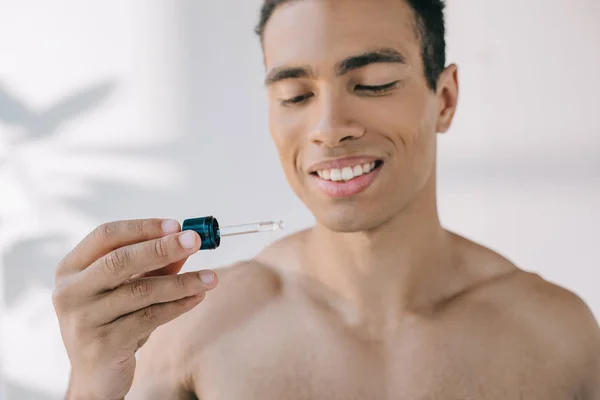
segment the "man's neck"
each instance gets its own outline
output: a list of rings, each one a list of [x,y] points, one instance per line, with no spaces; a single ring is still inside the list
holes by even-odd
[[[305,272],[314,283],[324,288],[329,295],[329,303],[341,313],[349,324],[367,325],[369,329],[382,330],[393,329],[403,313],[431,305],[443,296],[444,280],[451,276],[451,271],[457,264],[452,254],[452,235],[442,228],[438,218],[434,187],[426,187],[417,199],[388,221],[372,231],[352,233],[334,232],[319,224],[308,234],[309,261],[304,264]]]

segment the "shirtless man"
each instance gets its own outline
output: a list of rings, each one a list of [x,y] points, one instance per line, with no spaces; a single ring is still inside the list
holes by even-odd
[[[344,399],[405,400],[600,400],[600,330],[589,309],[577,296],[517,267],[497,253],[441,228],[437,213],[435,169],[436,134],[448,131],[457,105],[458,85],[456,65],[445,66],[441,0],[270,0],[264,6],[260,29],[267,73],[270,126],[289,184],[318,220],[315,227],[280,240],[252,259],[218,271],[212,271],[178,274],[185,260],[199,249],[201,239],[193,232],[181,233],[178,223],[163,220],[123,221],[100,226],[65,257],[58,268],[54,301],[72,368],[68,399],[151,399],[254,400]]]

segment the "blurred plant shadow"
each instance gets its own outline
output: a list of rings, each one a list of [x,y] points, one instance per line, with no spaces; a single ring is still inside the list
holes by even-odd
[[[93,186],[92,191],[89,196],[66,199],[62,200],[64,204],[71,208],[80,210],[90,216],[105,221],[118,219],[122,219],[124,215],[131,215],[143,217],[149,217],[155,215],[160,212],[157,207],[177,200],[177,194],[138,187],[128,184],[99,179],[90,180]],[[107,207],[107,205],[116,205],[119,207]]]
[[[23,136],[21,140],[31,141],[55,134],[63,123],[84,112],[88,112],[99,105],[112,93],[116,86],[116,82],[108,81],[91,85],[68,95],[45,110],[39,111],[33,110],[6,89],[4,85],[0,82],[0,120],[7,124],[21,127]]]
[[[100,105],[115,89],[117,83],[110,81],[105,81],[87,86],[64,97],[48,108],[40,111],[35,110],[8,90],[4,84],[0,83],[0,120],[7,125],[18,127],[16,134],[7,138],[8,149],[4,160],[0,160],[0,170],[15,149],[21,144],[26,144],[58,134],[62,125],[77,116],[85,112],[89,112]],[[9,307],[21,292],[30,284],[36,281],[41,283],[45,286],[53,284],[53,269],[49,269],[48,265],[59,261],[47,253],[50,248],[57,248],[65,239],[58,235],[48,237],[32,238],[26,238],[17,242],[5,252],[3,265],[5,272],[5,299]],[[25,171],[19,171],[19,178],[24,186],[32,185],[30,178]],[[0,229],[4,228],[4,221],[0,220]]]
[[[4,279],[6,283],[4,288],[5,304],[10,308],[18,299],[20,294],[24,293],[29,286],[36,284],[45,287],[54,287],[54,273],[55,269],[51,266],[58,264],[61,258],[60,250],[66,247],[66,238],[59,235],[49,235],[36,238],[29,238],[17,242],[7,250],[4,256]]]
[[[57,265],[69,250],[68,239],[65,235],[53,234],[19,240],[6,251],[3,258],[5,287],[4,288],[4,300],[7,307],[14,306],[21,296],[32,286],[41,286],[48,289],[54,288],[54,276]],[[92,184],[94,192],[85,197],[69,199],[63,199],[63,203],[71,208],[79,210],[92,217],[105,220],[114,220],[119,219],[121,215],[154,215],[157,211],[152,204],[164,204],[175,201],[175,194],[159,193],[152,190],[136,188],[128,185],[99,180],[94,180]],[[114,210],[106,204],[119,204],[118,210]],[[114,215],[109,214],[114,211]],[[151,198],[152,202],[147,201]]]
[[[114,82],[104,82],[90,85],[85,88],[65,97],[43,112],[35,112],[14,96],[0,82],[0,120],[10,125],[19,126],[18,135],[9,142],[9,149],[60,133],[60,127],[67,121],[96,107],[112,93],[116,87]],[[69,250],[67,236],[59,232],[32,237],[20,238],[1,254],[4,273],[4,300],[9,309],[32,286],[53,288],[56,265]],[[108,220],[122,219],[122,215],[156,215],[156,205],[164,204],[175,200],[175,195],[145,188],[134,183],[122,183],[97,177],[84,179],[89,190],[85,194],[71,195],[54,194],[52,199],[75,213],[103,221]],[[165,154],[171,154],[169,150],[178,148],[174,142],[154,148],[143,143],[136,149],[127,149],[105,146],[101,149],[73,147],[70,151],[77,151],[79,155],[133,157],[143,157],[165,161]],[[25,173],[18,177],[26,185],[30,184]],[[0,229],[4,229],[4,223],[0,217]],[[111,207],[118,203],[118,207]]]

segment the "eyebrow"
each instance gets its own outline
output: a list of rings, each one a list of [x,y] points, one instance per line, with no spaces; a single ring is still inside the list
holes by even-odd
[[[310,67],[278,67],[271,70],[268,74],[265,80],[265,85],[268,86],[280,81],[288,79],[305,78],[305,77],[314,76],[314,72],[312,71]]]
[[[385,63],[406,64],[406,58],[397,50],[390,48],[382,48],[375,50],[369,51],[356,55],[348,57],[337,64],[335,70],[337,75],[340,76],[352,71],[366,66],[371,64],[380,63]],[[309,67],[278,67],[271,70],[268,74],[264,83],[268,86],[280,81],[288,79],[293,79],[311,77],[315,76],[314,71]]]
[[[382,48],[346,58],[338,64],[336,71],[338,75],[343,75],[353,70],[358,69],[371,64],[380,63],[389,63],[406,64],[406,58],[397,50],[390,48]]]

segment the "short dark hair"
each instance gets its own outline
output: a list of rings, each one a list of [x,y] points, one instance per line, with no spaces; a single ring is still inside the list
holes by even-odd
[[[445,35],[444,9],[445,7],[444,0],[405,0],[411,7],[414,13],[415,21],[415,25],[417,36],[421,43],[421,53],[424,66],[424,73],[429,86],[434,92],[437,88],[437,82],[441,73],[445,67],[445,54],[446,50]],[[262,40],[266,25],[277,7],[282,4],[297,0],[264,0],[260,14],[260,20],[255,31]]]

